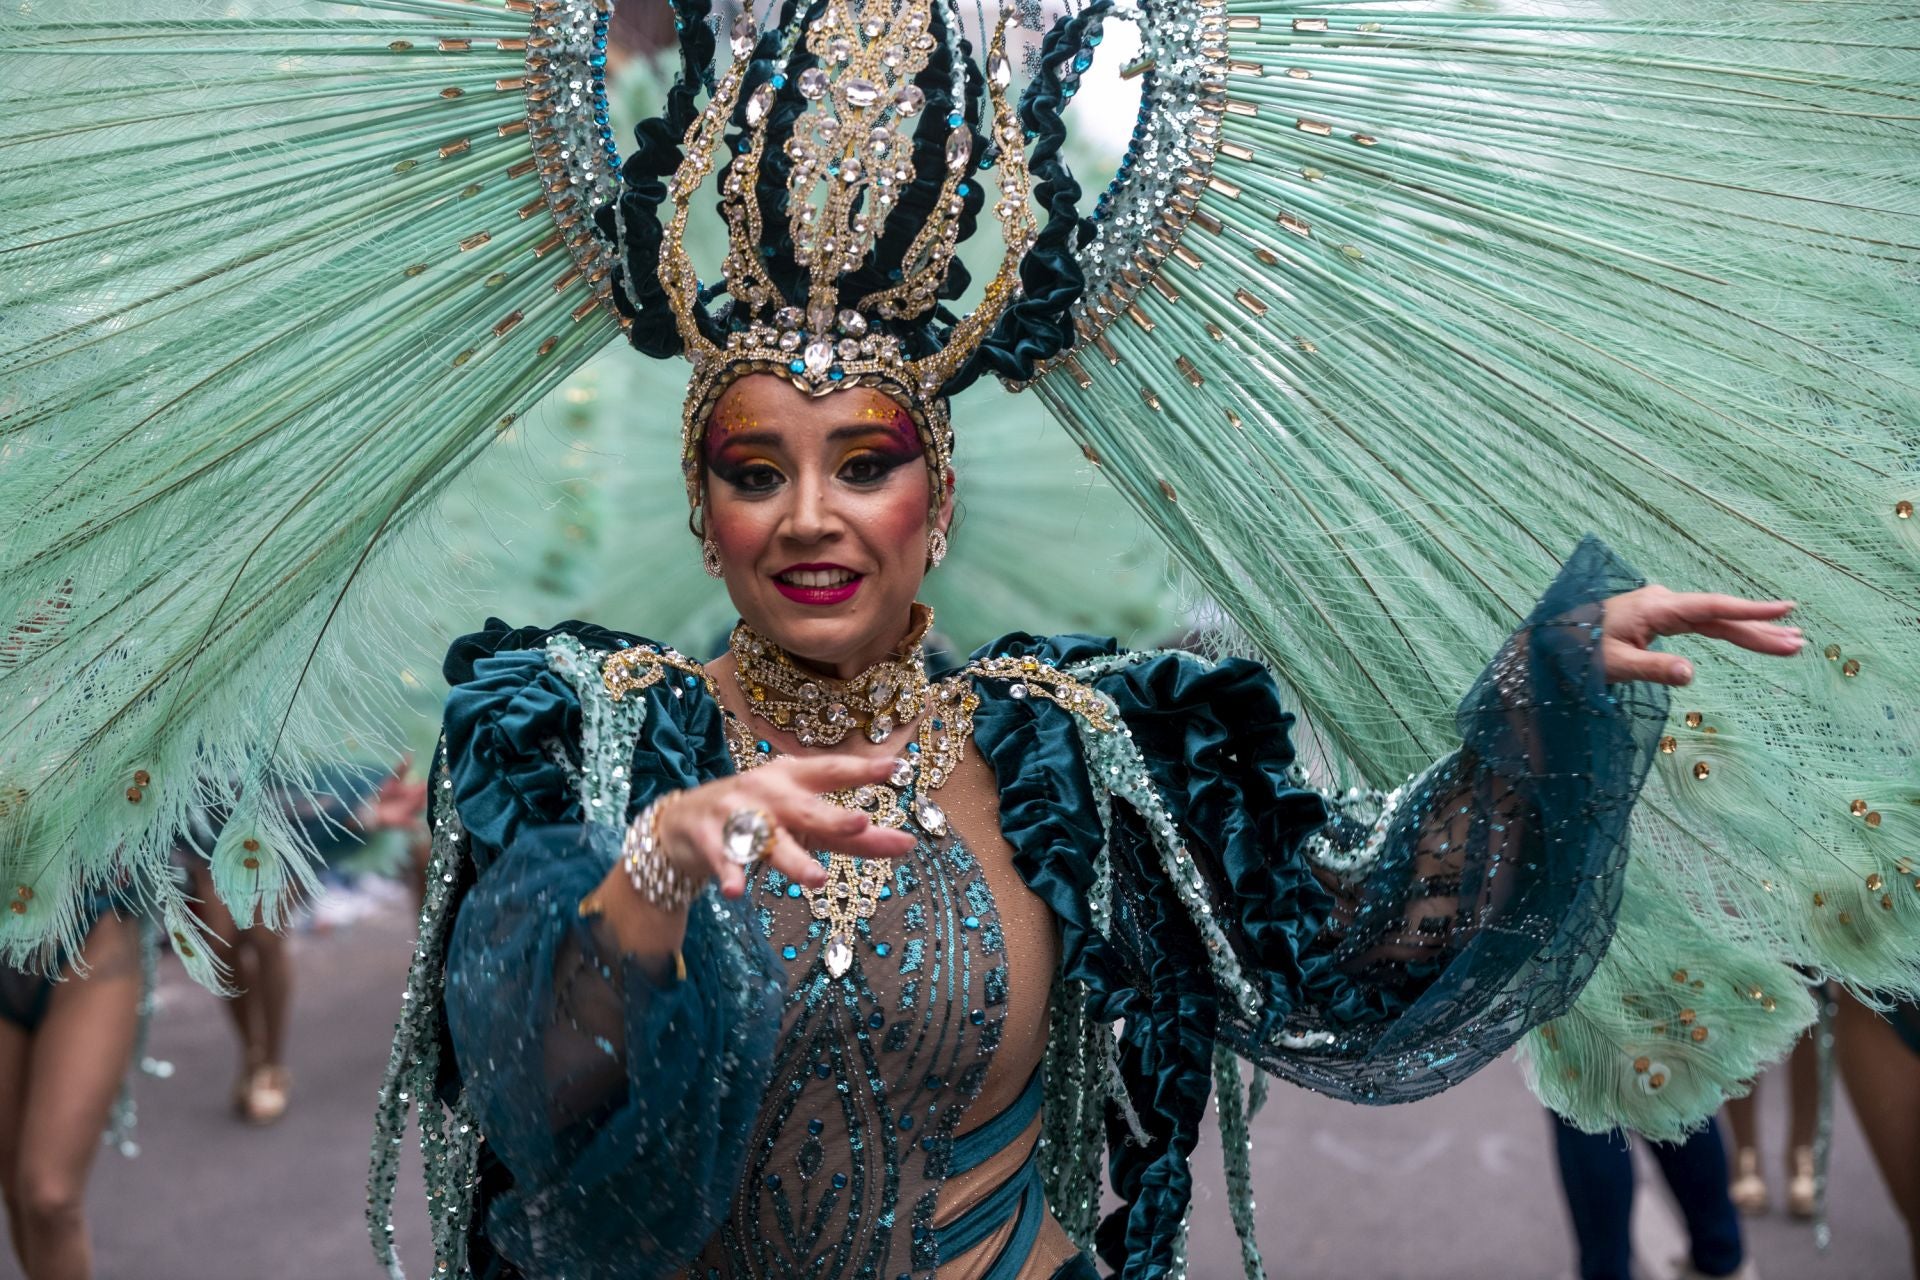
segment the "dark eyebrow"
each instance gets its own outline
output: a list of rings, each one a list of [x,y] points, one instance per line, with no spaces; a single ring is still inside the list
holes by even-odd
[[[767,430],[735,434],[725,434],[720,442],[723,445],[742,445],[758,447],[772,447],[781,443],[781,436]],[[891,436],[893,432],[889,424],[879,423],[849,425],[831,429],[826,438],[831,442],[877,433]]]

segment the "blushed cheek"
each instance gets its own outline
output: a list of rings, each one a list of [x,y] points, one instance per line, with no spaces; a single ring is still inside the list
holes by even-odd
[[[925,543],[929,496],[928,484],[922,483],[891,486],[887,502],[874,512],[872,526],[875,538],[887,547],[893,549],[902,563],[918,564]]]
[[[719,550],[723,561],[730,566],[738,565],[747,566],[758,562],[772,534],[772,529],[764,519],[757,518],[753,509],[725,502],[710,506],[706,531]]]

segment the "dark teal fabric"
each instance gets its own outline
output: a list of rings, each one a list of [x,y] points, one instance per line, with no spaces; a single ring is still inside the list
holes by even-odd
[[[1528,1028],[1565,1010],[1605,948],[1625,859],[1625,822],[1666,710],[1659,690],[1605,686],[1597,658],[1600,603],[1637,582],[1602,546],[1584,543],[1510,646],[1505,678],[1484,677],[1460,707],[1463,749],[1426,775],[1363,876],[1334,877],[1310,858],[1316,832],[1349,849],[1368,828],[1294,780],[1290,724],[1272,680],[1256,663],[1164,655],[1132,660],[1093,681],[1117,705],[1209,890],[1214,910],[1259,1001],[1249,1016],[1218,990],[1199,931],[1173,891],[1139,814],[1119,802],[1106,840],[1074,720],[1046,699],[1010,697],[1006,681],[980,681],[974,738],[1000,784],[1002,828],[1019,873],[1060,922],[1063,975],[1086,984],[1094,1016],[1117,1026],[1121,1072],[1148,1141],[1133,1142],[1111,1121],[1109,1180],[1122,1205],[1099,1227],[1099,1253],[1124,1280],[1159,1280],[1171,1273],[1218,1041],[1288,1079],[1361,1102],[1396,1101],[1438,1091],[1497,1056]],[[523,1257],[562,1222],[584,1242],[637,1241],[659,1261],[692,1256],[733,1184],[777,1024],[725,976],[773,960],[740,951],[724,914],[689,929],[688,982],[670,990],[603,957],[569,908],[611,865],[604,837],[581,840],[579,806],[547,743],[578,743],[580,706],[538,648],[551,632],[492,625],[448,655],[447,763],[481,876],[461,908],[448,965],[453,1040],[499,1167],[490,1226],[506,1253]],[[603,1103],[554,1120],[546,1066],[531,1049],[553,1033],[551,975],[569,945],[601,968],[623,1008],[626,1069]],[[634,762],[635,802],[730,772],[720,711],[696,678],[649,689],[651,711]],[[1116,654],[1110,640],[1010,636],[982,652],[1066,667]],[[1104,840],[1114,876],[1112,927],[1095,929],[1088,900]],[[621,649],[634,639],[572,622],[559,627],[595,649]],[[726,1098],[691,1098],[720,1061],[737,1088]],[[1418,959],[1384,958],[1402,933],[1427,948]],[[1425,928],[1438,901],[1460,904],[1438,930]],[[669,1133],[671,1160],[649,1159]]]
[[[473,1251],[477,1274],[499,1280],[521,1275],[584,1280],[673,1273],[710,1236],[725,1212],[768,1079],[779,1025],[777,965],[763,946],[750,946],[737,908],[711,898],[691,911],[685,944],[686,981],[652,973],[614,953],[576,908],[618,858],[618,831],[585,824],[577,795],[551,747],[581,740],[578,695],[550,669],[542,645],[556,631],[607,650],[626,647],[627,638],[577,623],[516,633],[497,623],[456,643],[447,663],[454,685],[445,716],[445,754],[454,803],[467,830],[474,880],[461,897],[448,950],[447,1041],[486,1139]],[[646,691],[650,710],[635,766],[634,805],[730,769],[714,704],[672,679]]]
[[[1485,675],[1460,707],[1463,749],[1428,774],[1363,882],[1334,889],[1305,856],[1308,839],[1330,825],[1327,798],[1292,782],[1291,718],[1259,665],[1235,660],[1209,664],[1185,654],[1141,658],[1093,681],[1118,707],[1211,894],[1244,973],[1262,992],[1257,1017],[1243,1019],[1212,983],[1204,942],[1169,885],[1139,814],[1117,802],[1109,847],[1115,878],[1113,927],[1103,935],[1092,929],[1085,898],[1102,841],[1080,738],[1067,714],[1042,697],[1011,698],[1005,682],[982,682],[975,738],[1002,786],[1004,832],[1023,878],[1053,907],[1062,927],[1064,973],[1089,984],[1096,1015],[1119,1024],[1121,1067],[1149,1141],[1135,1144],[1112,1122],[1109,1181],[1124,1204],[1099,1229],[1101,1257],[1127,1280],[1167,1275],[1191,1189],[1189,1162],[1210,1093],[1211,1047],[1220,1039],[1270,1071],[1339,1097],[1374,1103],[1414,1099],[1445,1088],[1499,1055],[1529,1028],[1566,1010],[1605,949],[1624,871],[1626,822],[1667,710],[1661,689],[1606,686],[1598,660],[1600,603],[1639,581],[1601,545],[1584,542],[1513,641],[1515,666],[1506,695]],[[1369,951],[1404,922],[1423,894],[1455,895],[1469,905],[1426,961],[1378,964]],[[986,647],[976,657],[1029,657],[1062,670],[1117,655],[1113,642],[1074,636],[1042,639],[1016,634]],[[1429,885],[1415,864],[1451,833],[1437,830],[1456,812],[1473,812],[1451,876]],[[1324,1046],[1290,1049],[1275,1039],[1284,1028],[1328,1038]],[[1349,918],[1333,928],[1336,904]]]

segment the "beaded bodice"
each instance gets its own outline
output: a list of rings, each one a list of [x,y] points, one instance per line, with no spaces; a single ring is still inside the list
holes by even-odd
[[[726,1220],[687,1274],[697,1280],[837,1280],[984,1275],[998,1250],[992,1238],[957,1259],[941,1231],[1022,1163],[1034,1135],[1027,1132],[980,1168],[951,1177],[954,1140],[1011,1106],[1038,1067],[1045,1046],[1048,998],[1056,951],[1050,915],[1018,879],[999,829],[990,772],[969,746],[933,824],[914,817],[906,827],[919,841],[883,881],[872,915],[858,923],[852,966],[836,977],[826,959],[828,928],[796,884],[766,868],[749,885],[749,916],[786,968],[787,992],[772,1084],[755,1120],[746,1165]]]

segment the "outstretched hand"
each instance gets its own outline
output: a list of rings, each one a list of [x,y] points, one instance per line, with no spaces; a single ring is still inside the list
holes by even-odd
[[[1796,607],[1793,601],[1757,601],[1724,594],[1675,592],[1661,586],[1651,585],[1606,599],[1603,614],[1603,666],[1608,682],[1648,681],[1675,686],[1688,685],[1694,674],[1692,663],[1675,655],[1651,651],[1648,647],[1656,638],[1689,634],[1720,640],[1760,654],[1785,657],[1799,653],[1806,642],[1800,628],[1778,623]]]

